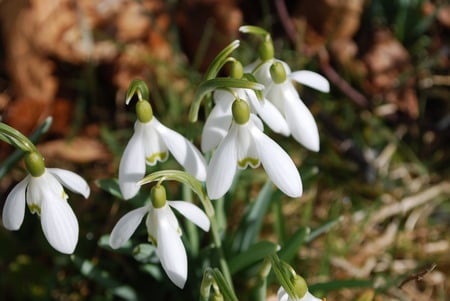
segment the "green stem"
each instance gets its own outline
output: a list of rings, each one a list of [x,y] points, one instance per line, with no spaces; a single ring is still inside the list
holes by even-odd
[[[217,222],[215,218],[215,210],[209,211],[211,212],[206,211],[211,223],[211,231],[213,238],[213,242],[218,252],[219,258],[219,264],[221,268],[223,274],[230,287],[234,293],[234,288],[230,271],[223,251],[222,244],[220,236],[219,229]],[[202,201],[204,206],[207,208],[214,208],[209,198],[205,197]]]
[[[0,139],[16,147],[25,152],[37,152],[37,150],[34,144],[25,136],[17,130],[6,124],[2,122],[0,122]]]

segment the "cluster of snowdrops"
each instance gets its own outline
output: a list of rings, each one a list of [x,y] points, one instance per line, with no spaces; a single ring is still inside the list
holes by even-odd
[[[182,289],[187,281],[188,265],[186,250],[181,239],[182,231],[174,211],[205,231],[210,231],[214,246],[220,248],[220,237],[217,230],[212,202],[223,197],[230,189],[238,169],[256,168],[261,165],[274,185],[290,198],[300,197],[303,191],[301,178],[297,167],[289,155],[274,140],[264,133],[264,126],[268,126],[272,132],[291,137],[311,151],[319,151],[319,137],[317,125],[312,115],[300,98],[294,82],[325,92],[329,92],[329,83],[323,76],[311,71],[292,71],[286,63],[274,57],[274,48],[270,34],[261,28],[253,26],[242,26],[241,32],[259,36],[258,59],[245,67],[232,54],[239,46],[239,40],[234,41],[220,52],[207,70],[203,82],[199,84],[189,115],[190,120],[195,122],[202,103],[211,102],[212,108],[206,118],[201,137],[201,152],[194,144],[178,133],[162,124],[153,113],[148,89],[144,81],[136,80],[131,83],[126,98],[127,106],[132,100],[137,99],[135,104],[137,119],[134,126],[134,132],[122,155],[118,172],[118,181],[123,200],[134,198],[144,184],[153,183],[148,201],[145,205],[127,213],[117,222],[109,237],[109,245],[115,250],[127,242],[144,219],[150,242],[156,246],[156,252],[162,267],[173,284]],[[40,219],[43,232],[50,245],[60,253],[71,254],[75,251],[78,240],[78,220],[68,202],[68,196],[63,187],[88,199],[90,192],[89,186],[83,178],[68,170],[46,167],[42,156],[32,142],[18,131],[1,122],[0,127],[0,139],[23,151],[25,165],[28,175],[11,190],[3,206],[2,220],[4,227],[10,230],[18,230],[23,222],[26,204],[32,213],[37,213]],[[304,279],[290,266],[278,258],[276,252],[263,263],[267,270],[273,269],[280,286],[278,295],[279,301],[296,300],[320,300],[311,294]],[[209,300],[211,294],[215,300],[238,300],[233,288],[226,261],[222,260],[219,267],[208,269],[202,282],[201,295],[204,300]],[[167,200],[164,181],[176,181],[188,186],[199,198],[203,209],[189,201]],[[185,170],[162,170],[146,175],[146,166],[167,160],[170,154]],[[229,77],[218,77],[225,65],[229,66]],[[208,161],[203,154],[208,154]]]

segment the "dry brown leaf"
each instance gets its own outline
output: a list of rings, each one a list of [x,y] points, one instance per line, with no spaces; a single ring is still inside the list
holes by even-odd
[[[207,43],[207,51],[201,61],[200,69],[205,70],[213,59],[238,33],[239,26],[242,25],[243,17],[241,10],[239,9],[235,0],[218,1],[204,0],[189,0],[182,1],[177,12],[176,21],[181,32],[182,38],[186,53],[191,59],[195,58],[201,41]]]
[[[85,137],[79,136],[81,137],[76,137],[70,140],[62,139],[49,141],[38,145],[38,149],[47,160],[59,160],[59,159],[76,163],[88,163],[98,161],[104,161],[110,159],[111,155],[107,150],[106,147],[95,138]]]
[[[392,33],[386,29],[379,29],[374,35],[374,40],[371,47],[364,56],[363,60],[367,67],[369,75],[363,85],[366,91],[370,94],[381,97],[389,103],[396,105],[398,111],[406,113],[411,117],[416,118],[419,112],[417,96],[415,90],[415,82],[413,78],[409,78],[403,82],[399,80],[404,74],[412,70],[409,53],[399,41],[395,39]]]

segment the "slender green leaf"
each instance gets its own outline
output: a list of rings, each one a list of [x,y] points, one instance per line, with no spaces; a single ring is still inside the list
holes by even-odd
[[[340,217],[337,218],[327,222],[311,232],[305,240],[305,242],[309,243],[310,242],[312,241],[320,235],[328,231],[337,224],[342,221],[342,218]]]
[[[219,269],[215,268],[211,271],[215,281],[219,287],[220,291],[223,295],[225,301],[238,301],[238,299],[235,294],[230,285],[225,278]]]
[[[271,181],[267,181],[259,193],[257,199],[251,203],[251,204],[248,208],[246,213],[242,219],[237,231],[233,240],[233,249],[239,252],[247,250],[251,245],[255,243],[258,237],[262,224],[264,218],[269,207],[271,203],[273,194],[272,183]]]
[[[120,199],[123,199],[123,197],[121,193],[118,181],[116,178],[112,178],[114,179],[99,179],[95,181],[96,185],[107,192],[116,197]]]
[[[244,252],[239,253],[235,256],[228,260],[229,267],[231,274],[238,272],[262,260],[268,256],[276,252],[278,247],[275,243],[267,241],[261,241],[256,243],[251,246]]]
[[[234,40],[218,54],[215,58],[211,63],[208,69],[205,74],[205,79],[208,80],[212,79],[216,77],[220,70],[226,62],[228,57],[234,50],[238,48],[240,44],[240,40]]]
[[[279,252],[279,257],[283,260],[287,262],[291,262],[291,261],[295,256],[300,248],[305,242],[309,236],[310,234],[310,229],[307,227],[302,227],[296,231],[288,241],[285,246],[283,246],[281,250]]]

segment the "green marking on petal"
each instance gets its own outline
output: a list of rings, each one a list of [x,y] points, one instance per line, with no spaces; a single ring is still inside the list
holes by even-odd
[[[255,158],[247,157],[243,159],[238,161],[238,167],[242,169],[244,169],[248,167],[249,166],[253,168],[257,168],[259,166],[260,162],[258,158]]]
[[[168,157],[168,152],[157,152],[159,153],[155,153],[150,156],[146,158],[146,162],[150,165],[154,165],[159,161],[164,162]]]
[[[155,239],[151,234],[148,234],[148,239],[156,248],[158,244],[157,243],[156,237]]]
[[[36,204],[28,204],[28,207],[31,213],[33,214],[37,213],[40,217],[41,212],[41,208]]]

